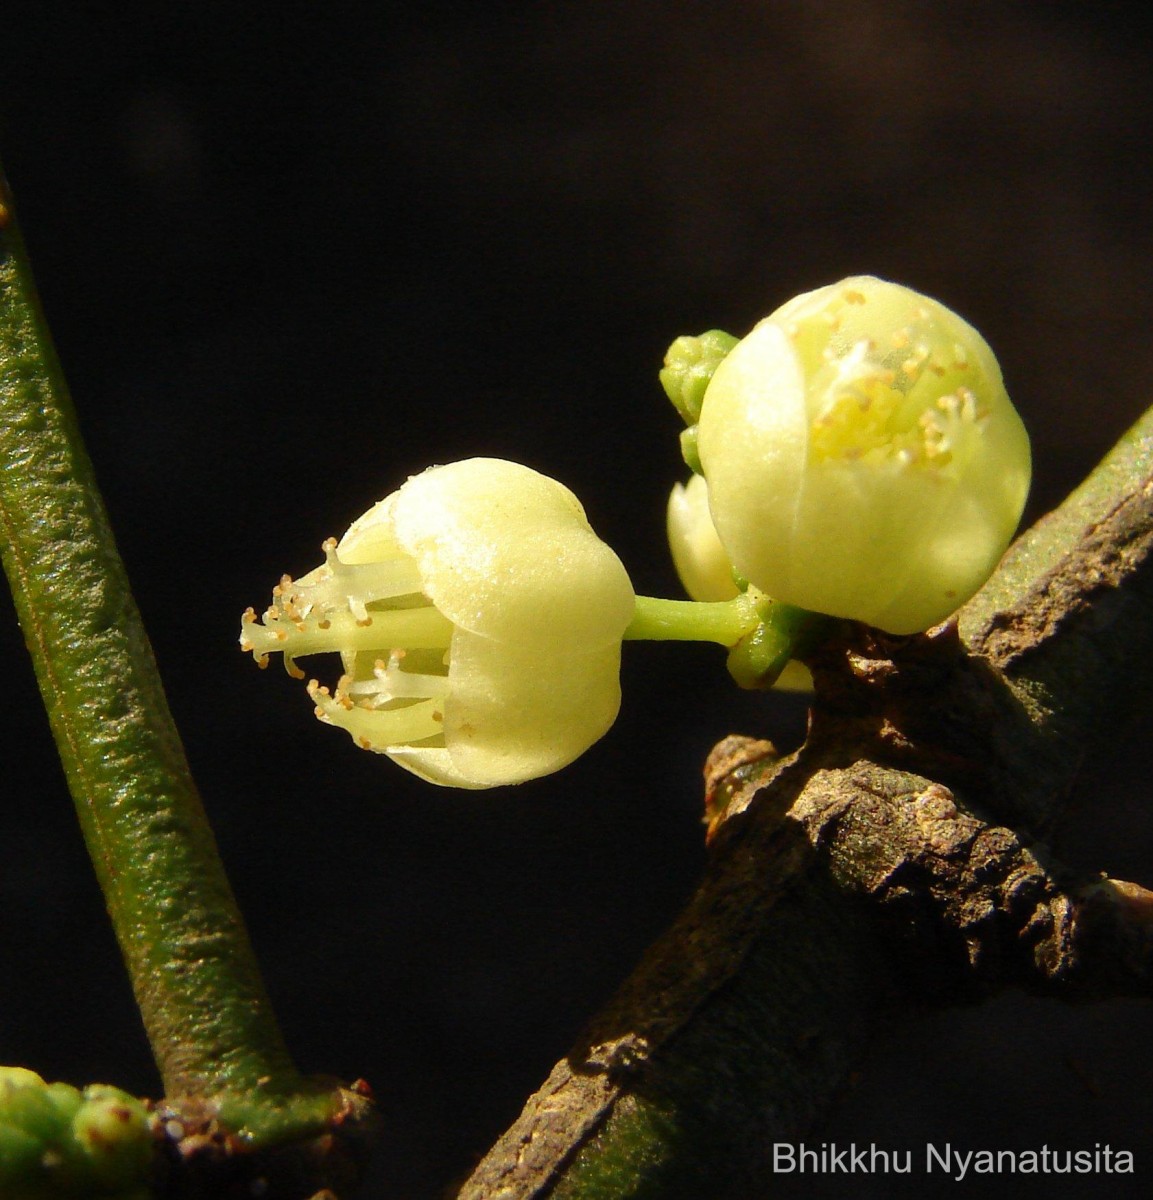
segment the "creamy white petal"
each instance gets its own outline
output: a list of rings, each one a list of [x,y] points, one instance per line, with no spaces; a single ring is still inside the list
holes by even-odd
[[[445,704],[444,748],[394,747],[388,752],[399,763],[432,782],[477,788],[520,782],[553,772],[571,763],[610,728],[620,708],[620,642],[587,652],[556,656],[552,661],[542,662],[537,653],[460,630],[454,642],[450,670],[450,690]]]
[[[619,557],[591,530],[578,499],[563,485],[524,466],[501,460],[477,458],[433,469],[412,478],[388,501],[397,543],[419,562],[427,596],[459,628],[501,641],[551,651],[564,642],[579,650],[618,642],[634,611],[634,591]]]

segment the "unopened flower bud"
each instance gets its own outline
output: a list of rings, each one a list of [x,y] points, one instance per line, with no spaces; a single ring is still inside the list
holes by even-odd
[[[670,494],[667,509],[667,534],[673,562],[680,580],[689,596],[698,601],[713,602],[729,600],[737,595],[739,590],[728,557],[715,529],[708,506],[708,490],[704,477],[693,474],[685,485],[677,483]]]
[[[697,445],[698,421],[705,393],[718,365],[737,343],[738,339],[722,330],[710,330],[698,336],[685,335],[677,338],[668,349],[659,378],[666,394],[687,425],[680,436],[681,453],[686,465],[696,474],[700,474],[701,468]]]
[[[81,1104],[71,1122],[71,1135],[76,1145],[83,1153],[94,1181],[110,1191],[147,1178],[152,1159],[152,1142],[147,1113],[138,1101],[113,1086],[96,1084],[84,1088]]]
[[[712,330],[698,336],[680,336],[669,346],[659,378],[668,397],[688,426],[693,425],[698,421],[705,392],[718,365],[737,343],[738,339],[722,330]]]
[[[1003,387],[999,366],[984,339],[952,310],[909,289],[871,277],[854,277],[797,297],[758,324],[718,365],[705,394],[698,428],[698,448],[716,530],[737,572],[774,598],[807,610],[859,620],[896,634],[918,632],[946,618],[987,580],[1016,529],[1030,481],[1029,438]]]

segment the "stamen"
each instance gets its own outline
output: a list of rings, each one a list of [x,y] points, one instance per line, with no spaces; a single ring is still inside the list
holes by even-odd
[[[264,615],[264,623],[246,624],[244,630],[245,647],[257,658],[271,652],[285,652],[288,660],[316,653],[366,651],[379,653],[393,646],[416,648],[446,649],[450,646],[453,624],[430,604],[418,607],[371,612],[371,623],[362,625],[350,611],[332,613],[323,623],[312,618],[299,625],[284,619],[280,610],[273,606]]]
[[[341,690],[331,697],[314,682],[309,687],[309,693],[317,706],[317,716],[323,721],[343,728],[365,748],[381,751],[391,747],[424,741],[430,738],[443,736],[443,704],[438,700],[431,699],[402,707],[387,709],[370,709],[355,705],[346,708],[341,702]]]
[[[324,564],[298,581],[284,580],[281,586],[281,607],[295,609],[298,616],[305,619],[316,607],[325,615],[345,609],[352,612],[362,621],[366,620],[365,606],[379,601],[422,592],[422,582],[418,564],[414,558],[399,551],[381,561],[349,564],[339,560],[335,539],[328,539],[323,545],[326,559]]]
[[[349,685],[346,690],[350,695],[370,698],[370,704],[379,705],[398,699],[418,698],[440,698],[447,695],[449,688],[447,676],[403,671],[399,665],[403,652],[393,650],[387,663],[378,659],[374,667],[372,679],[359,680]]]

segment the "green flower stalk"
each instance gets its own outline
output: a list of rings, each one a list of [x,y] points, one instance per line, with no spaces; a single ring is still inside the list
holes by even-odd
[[[773,598],[809,611],[862,621],[898,635],[919,632],[949,616],[987,580],[1017,527],[1030,481],[1029,438],[1003,387],[999,366],[984,339],[958,315],[928,297],[873,277],[854,277],[797,297],[765,319],[715,365],[700,407],[696,445],[718,536],[737,572]]]
[[[345,729],[362,748],[382,753],[431,783],[477,789],[524,781],[557,770],[581,754],[611,727],[620,706],[619,666],[622,637],[634,614],[635,598],[627,573],[612,550],[593,534],[578,499],[561,484],[516,463],[478,458],[427,470],[369,510],[339,540],[325,543],[326,563],[297,580],[283,579],[260,622],[251,609],[244,617],[240,644],[262,662],[270,652],[282,652],[287,670],[303,678],[294,658],[318,652],[339,651],[345,672],[333,691],[313,681],[308,685],[319,719]]]

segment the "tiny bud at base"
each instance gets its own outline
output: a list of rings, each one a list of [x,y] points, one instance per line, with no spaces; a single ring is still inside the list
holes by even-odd
[[[676,339],[669,348],[659,378],[667,396],[688,425],[694,425],[698,421],[705,393],[716,367],[738,342],[737,338],[720,330],[712,330],[695,337],[686,335]]]

